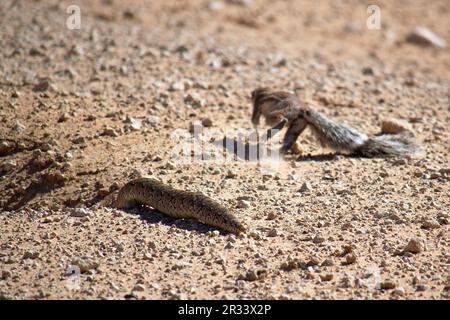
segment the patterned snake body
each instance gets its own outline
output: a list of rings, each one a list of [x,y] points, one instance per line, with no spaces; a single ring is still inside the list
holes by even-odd
[[[232,233],[240,233],[245,231],[244,227],[230,211],[212,199],[201,193],[175,189],[155,179],[149,178],[138,178],[127,183],[119,192],[116,201],[116,206],[120,208],[129,208],[139,203],[147,205],[171,217],[178,218],[188,218],[195,219],[206,224],[220,228]]]

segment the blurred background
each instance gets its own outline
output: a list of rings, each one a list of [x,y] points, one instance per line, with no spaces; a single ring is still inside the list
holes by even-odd
[[[3,41],[8,41],[7,29],[14,26],[14,39],[8,39],[19,43],[26,40],[21,30],[25,28],[35,28],[29,24],[39,21],[41,15],[51,16],[51,21],[42,24],[38,30],[44,32],[52,30],[54,36],[59,32],[70,38],[75,35],[64,30],[67,8],[71,5],[77,5],[81,11],[81,27],[77,32],[83,34],[91,32],[95,26],[107,25],[111,28],[123,28],[123,32],[133,25],[145,30],[145,37],[150,38],[154,44],[158,42],[167,46],[189,46],[189,50],[207,43],[211,47],[255,48],[269,52],[289,54],[300,58],[313,55],[337,61],[352,58],[361,61],[377,59],[405,70],[414,71],[418,68],[448,76],[449,64],[449,49],[439,50],[418,48],[417,44],[408,44],[407,37],[418,27],[425,27],[448,43],[450,35],[450,8],[447,0],[422,0],[378,1],[342,0],[337,1],[289,0],[175,0],[168,1],[152,0],[130,0],[59,1],[29,0],[25,1],[4,1],[0,4]],[[379,17],[378,28],[372,29],[368,27],[375,15]],[[378,7],[380,12],[373,14],[369,9],[370,5]]]

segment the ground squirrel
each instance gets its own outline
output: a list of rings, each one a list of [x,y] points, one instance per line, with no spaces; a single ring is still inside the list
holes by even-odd
[[[336,123],[320,113],[302,105],[295,95],[287,92],[279,91],[273,91],[267,88],[256,88],[251,94],[253,106],[252,117],[251,119],[256,129],[259,124],[260,117],[262,116],[266,119],[266,123],[274,129],[280,130],[287,125],[288,129],[284,137],[280,153],[285,154],[294,144],[299,136],[308,125],[313,133],[320,141],[323,145],[331,148],[339,152],[343,152],[368,157],[399,156],[417,156],[423,153],[421,147],[417,145],[412,135],[406,133],[396,134],[385,134],[371,137],[345,125]]]
[[[142,177],[131,181],[124,185],[120,190],[115,201],[114,206],[121,208],[129,208],[139,203],[147,205],[171,217],[178,218],[186,218],[195,219],[206,224],[220,228],[232,233],[238,234],[245,231],[244,227],[230,211],[212,199],[199,192],[193,192],[175,189],[170,186],[152,178]]]

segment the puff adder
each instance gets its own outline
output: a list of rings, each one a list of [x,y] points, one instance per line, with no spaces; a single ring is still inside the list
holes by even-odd
[[[122,187],[119,192],[115,203],[116,207],[123,208],[128,208],[140,203],[151,207],[171,217],[178,218],[187,218],[194,219],[206,224],[220,228],[229,232],[238,234],[245,231],[244,227],[230,211],[212,199],[199,192],[194,192],[176,189],[153,178],[139,178],[129,182]]]

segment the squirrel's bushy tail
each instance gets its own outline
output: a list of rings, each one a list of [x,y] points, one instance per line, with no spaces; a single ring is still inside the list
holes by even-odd
[[[423,149],[416,143],[414,139],[410,134],[401,133],[399,134],[385,134],[378,136],[372,137],[367,139],[365,143],[358,147],[354,152],[367,157],[392,156],[408,156],[417,157],[423,155],[424,153]]]
[[[313,132],[323,144],[335,150],[348,152],[366,157],[406,156],[410,156],[414,157],[423,155],[423,149],[416,143],[412,134],[405,133],[395,134],[386,134],[370,137],[348,126],[336,122],[317,112],[311,111],[307,119],[308,122],[311,126]]]

